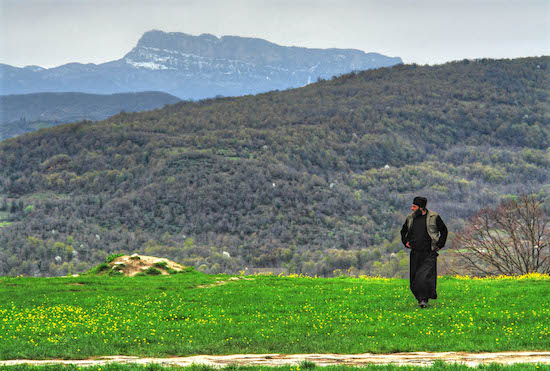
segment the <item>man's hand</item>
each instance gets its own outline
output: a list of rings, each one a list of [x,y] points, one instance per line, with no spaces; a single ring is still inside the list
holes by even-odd
[[[412,248],[410,245],[409,241],[408,240],[405,246],[410,249],[411,248]]]

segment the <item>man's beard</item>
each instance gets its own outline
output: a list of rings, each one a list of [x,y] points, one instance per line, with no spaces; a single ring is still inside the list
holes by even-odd
[[[417,217],[422,215],[422,209],[418,208],[420,209],[417,209],[414,213],[414,217]]]

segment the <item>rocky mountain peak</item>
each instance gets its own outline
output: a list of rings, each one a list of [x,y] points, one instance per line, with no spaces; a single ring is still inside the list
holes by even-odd
[[[322,78],[329,78],[354,71],[391,66],[402,63],[401,59],[353,49],[317,49],[281,46],[263,39],[237,36],[217,36],[210,34],[195,36],[183,33],[152,30],[144,34],[134,48],[120,60],[104,63],[100,65],[72,63],[50,69],[41,70],[27,68],[23,69],[4,65],[0,66],[1,85],[0,94],[20,94],[36,92],[73,91],[100,94],[110,94],[119,92],[156,90],[166,92],[183,99],[198,99],[220,95],[229,96],[258,93],[278,89],[285,89],[303,86]]]
[[[315,49],[299,47],[287,47],[278,45],[262,39],[256,38],[233,36],[223,36],[219,38],[210,34],[204,34],[197,36],[176,32],[165,32],[154,30],[145,33],[133,50],[126,56],[135,61],[135,54],[140,54],[139,50],[156,50],[208,58],[224,59],[257,64],[281,65],[292,68],[310,68],[320,63],[335,63],[341,66],[343,70],[354,70],[365,69],[402,63],[400,58],[390,58],[374,53],[368,53],[355,49]]]

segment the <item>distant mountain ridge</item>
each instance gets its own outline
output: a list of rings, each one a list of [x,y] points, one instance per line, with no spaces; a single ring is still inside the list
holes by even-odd
[[[179,98],[163,92],[140,92],[138,93],[123,93],[108,95],[101,95],[81,93],[36,93],[32,94],[0,96],[0,140],[15,136],[44,127],[84,120],[101,120],[121,112],[133,112],[150,110],[179,102]]]
[[[218,37],[207,34],[196,36],[181,33],[167,33],[160,31],[149,31],[142,36],[136,47],[121,59],[97,65],[73,63],[49,69],[33,66],[21,68],[0,64],[0,94],[21,94],[37,92],[55,92],[76,91],[99,94],[109,94],[121,92],[158,90],[172,94],[184,99],[198,99],[220,95],[227,96],[237,96],[302,86],[315,81],[320,78],[325,79],[353,71],[391,66],[402,63],[401,59],[350,49],[314,49],[280,46],[262,39],[233,36]]]

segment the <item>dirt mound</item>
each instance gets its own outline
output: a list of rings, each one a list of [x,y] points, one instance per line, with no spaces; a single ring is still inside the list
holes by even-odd
[[[134,276],[138,274],[155,275],[167,275],[177,273],[184,271],[186,267],[164,258],[160,258],[156,257],[134,254],[130,256],[126,255],[120,256],[108,263],[110,270],[116,273],[127,276]]]

